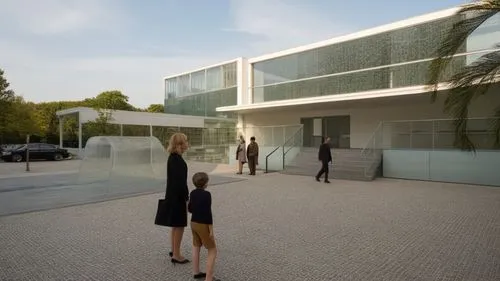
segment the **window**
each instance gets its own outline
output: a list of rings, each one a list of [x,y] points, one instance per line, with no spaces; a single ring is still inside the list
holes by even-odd
[[[205,87],[205,70],[197,72],[191,74],[191,89],[190,93],[198,93],[203,92],[206,90]]]
[[[47,144],[40,144],[40,149],[43,150],[54,150],[57,148],[53,145]]]
[[[208,91],[217,89],[221,89],[223,87],[222,78],[223,76],[221,67],[215,67],[207,70],[207,89]]]

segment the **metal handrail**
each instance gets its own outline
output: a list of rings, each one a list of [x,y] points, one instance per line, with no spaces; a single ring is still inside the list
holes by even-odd
[[[267,155],[266,156],[266,164],[265,173],[268,173],[268,160],[269,156],[270,156],[282,146],[279,146],[277,147],[271,152]]]
[[[376,128],[373,132],[365,145],[361,151],[361,155],[364,155],[366,150],[368,150],[368,148],[370,144],[375,137],[378,131],[382,126],[383,122],[379,122],[379,123]]]
[[[288,143],[288,142],[296,137],[303,129],[303,125],[297,129],[297,130],[283,145],[283,163],[283,169],[285,169],[285,165],[286,155],[293,147],[294,146],[290,146],[285,152],[285,147]]]
[[[303,127],[302,123],[297,130],[297,131],[292,134],[292,136],[287,139],[286,139],[284,143],[278,146],[274,149],[268,154],[266,156],[266,164],[265,173],[268,173],[268,158],[273,154],[280,148],[282,148],[283,153],[285,153],[284,150],[285,145],[293,138],[297,135],[297,134]],[[283,167],[284,165],[284,155],[283,157]]]
[[[295,138],[295,137],[303,128],[303,126],[300,126],[298,130],[297,128],[297,131],[282,145],[285,146],[286,146],[290,140]],[[293,147],[290,147],[284,154],[288,153]]]

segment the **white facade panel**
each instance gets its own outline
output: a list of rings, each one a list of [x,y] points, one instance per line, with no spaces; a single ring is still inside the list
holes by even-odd
[[[246,126],[276,126],[300,124],[302,118],[326,116],[335,116],[350,115],[350,136],[352,148],[364,148],[380,122],[386,121],[407,120],[415,120],[446,119],[450,117],[443,112],[442,97],[439,102],[431,104],[429,94],[422,95],[409,97],[399,97],[391,99],[376,99],[353,102],[337,103],[326,103],[314,106],[298,106],[284,110],[268,110],[243,114]],[[494,108],[500,101],[500,97],[490,94],[480,98],[471,106],[470,113],[470,117],[487,117],[492,115]]]

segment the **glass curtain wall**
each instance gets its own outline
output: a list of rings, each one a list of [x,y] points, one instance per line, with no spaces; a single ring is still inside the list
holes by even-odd
[[[253,64],[253,103],[356,92],[372,90],[421,85],[426,84],[428,67],[438,47],[452,26],[462,16],[454,16],[446,18],[353,40],[265,61],[258,62]],[[496,39],[500,34],[500,14],[491,18],[470,36],[466,44],[457,53],[462,53],[485,50],[495,48]],[[445,78],[449,77],[481,55],[456,56],[446,73]],[[402,65],[392,65],[401,63],[410,63]]]
[[[233,62],[225,65],[215,67],[165,80],[165,113],[175,114],[214,117],[235,118],[235,113],[215,112],[217,107],[237,105],[237,63]]]

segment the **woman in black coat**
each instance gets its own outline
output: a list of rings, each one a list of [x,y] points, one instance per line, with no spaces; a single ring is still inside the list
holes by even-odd
[[[167,165],[166,203],[168,210],[168,216],[166,222],[166,226],[171,227],[171,242],[172,252],[169,253],[172,263],[177,263],[182,264],[190,262],[182,256],[180,251],[184,230],[187,225],[187,205],[189,198],[189,192],[187,184],[188,171],[186,163],[181,155],[187,150],[188,146],[187,135],[180,133],[175,133],[170,139],[167,150],[169,154]]]

